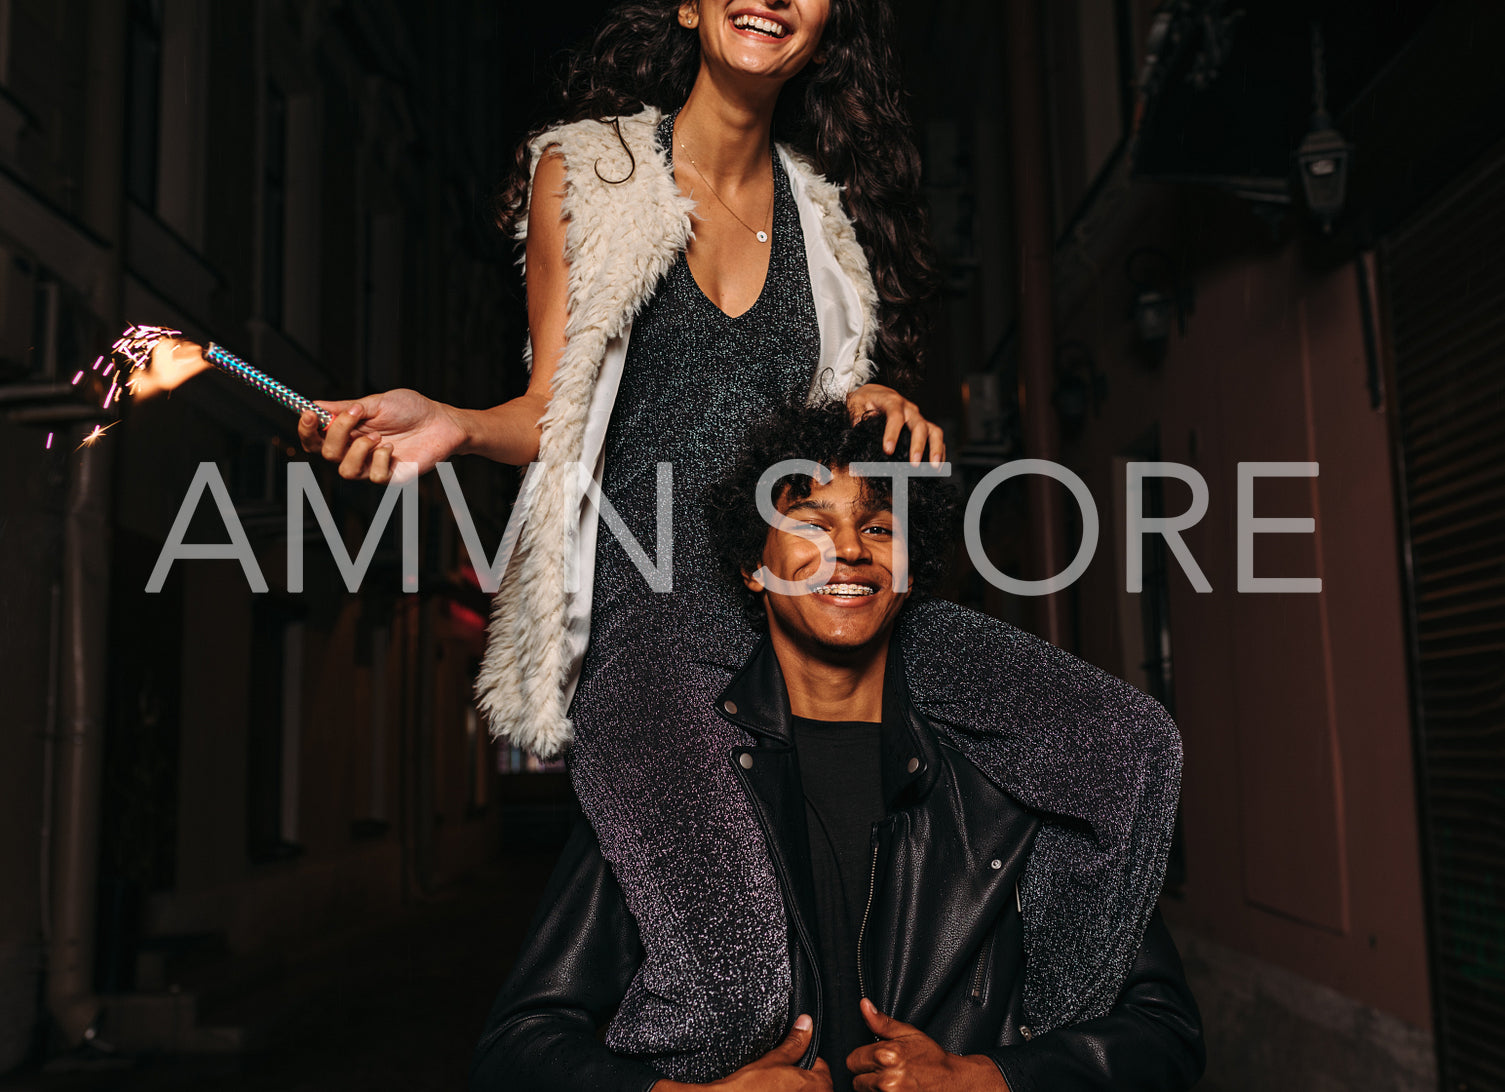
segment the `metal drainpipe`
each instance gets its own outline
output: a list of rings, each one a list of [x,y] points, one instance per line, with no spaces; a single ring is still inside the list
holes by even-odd
[[[62,685],[56,790],[57,822],[53,861],[54,899],[47,987],[48,1008],[67,1042],[73,1045],[92,1038],[101,1003],[93,990],[99,819],[107,670],[107,635],[111,533],[109,511],[112,449],[108,444],[89,448],[74,459],[64,519],[63,554],[62,652],[66,665]]]
[[[114,445],[105,442],[73,456],[63,524],[62,598],[60,649],[63,665],[53,784],[52,881],[47,970],[47,1006],[63,1038],[71,1045],[93,1039],[101,1003],[93,990],[100,796],[107,689],[107,647],[111,546],[111,486]],[[106,250],[89,300],[96,312],[111,326],[119,322],[122,300],[125,201],[123,184],[124,134],[123,84],[126,33],[125,6],[116,0],[90,0],[88,5],[85,134],[90,159],[80,189],[81,216],[94,232],[117,243]],[[78,444],[86,429],[73,430],[72,444]]]
[[[60,645],[62,582],[60,577],[55,577],[50,585],[49,608],[47,688],[43,745],[43,774],[41,819],[39,835],[39,912],[43,949],[49,948],[52,940],[52,862],[54,842],[53,834],[56,784],[56,749],[59,725],[58,697],[60,686]]]
[[[1019,256],[1017,305],[1020,355],[1020,396],[1025,456],[1056,461],[1059,454],[1058,428],[1052,404],[1054,350],[1050,172],[1050,159],[1044,124],[1045,106],[1041,53],[1040,0],[1007,0],[1006,11],[1008,91],[1014,226]],[[1038,474],[1026,478],[1033,578],[1040,579],[1064,570],[1064,527],[1058,486]],[[1063,592],[1035,598],[1033,606],[1037,633],[1060,648],[1066,638]]]

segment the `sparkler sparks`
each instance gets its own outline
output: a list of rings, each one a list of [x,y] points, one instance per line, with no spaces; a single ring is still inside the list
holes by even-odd
[[[123,357],[136,369],[145,369],[150,365],[153,351],[157,344],[165,339],[181,337],[181,331],[165,327],[142,325],[133,325],[128,327],[112,346],[112,352]]]
[[[116,421],[104,426],[96,425],[75,450],[80,450],[85,447],[92,447],[95,442],[102,437],[107,430],[120,422]],[[49,447],[50,445],[50,433],[49,435]]]

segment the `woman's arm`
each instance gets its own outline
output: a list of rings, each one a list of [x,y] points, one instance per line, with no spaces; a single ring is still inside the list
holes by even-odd
[[[475,453],[509,465],[526,465],[537,457],[541,432],[538,422],[547,408],[557,361],[564,346],[567,317],[568,266],[565,256],[565,223],[561,214],[564,186],[563,156],[550,152],[537,166],[530,198],[526,258],[529,327],[533,364],[528,389],[523,395],[486,410],[468,410],[440,403],[412,390],[398,389],[356,399],[318,403],[335,417],[323,433],[313,412],[303,414],[298,426],[303,448],[339,465],[340,476],[351,480],[368,479],[379,484],[389,481],[397,462],[413,464],[420,474],[456,454]]]
[[[525,465],[537,457],[540,432],[538,421],[546,410],[551,394],[551,383],[566,340],[569,269],[565,255],[566,223],[561,212],[565,186],[564,157],[557,152],[547,152],[536,166],[529,204],[528,233],[525,246],[528,322],[532,353],[532,369],[528,389],[523,395],[489,411],[462,411],[467,435],[460,452],[478,454],[512,465]]]

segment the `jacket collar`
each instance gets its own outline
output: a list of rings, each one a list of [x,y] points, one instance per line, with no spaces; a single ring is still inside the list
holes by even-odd
[[[882,772],[884,795],[890,809],[925,797],[939,776],[940,760],[939,746],[934,731],[910,699],[900,642],[891,638],[885,667],[882,724]],[[792,716],[786,684],[770,638],[765,632],[742,667],[715,701],[718,714],[757,737],[761,746],[784,750],[793,747]]]

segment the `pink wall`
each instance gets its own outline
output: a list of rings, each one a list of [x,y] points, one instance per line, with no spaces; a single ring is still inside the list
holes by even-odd
[[[1125,302],[1096,292],[1066,324],[1068,336],[1090,342],[1111,386],[1102,416],[1065,455],[1099,498],[1104,534],[1097,560],[1081,586],[1080,653],[1121,675],[1131,675],[1115,611],[1124,587],[1122,549],[1109,518],[1110,462],[1158,421],[1162,458],[1195,466],[1211,489],[1209,514],[1184,537],[1214,590],[1199,595],[1171,561],[1171,621],[1177,712],[1187,755],[1182,797],[1188,878],[1181,898],[1165,900],[1171,921],[1217,942],[1270,961],[1425,1028],[1430,1021],[1401,607],[1401,585],[1384,410],[1369,406],[1356,283],[1351,266],[1317,276],[1303,269],[1294,246],[1202,272],[1188,331],[1156,371],[1126,359]],[[1316,534],[1256,536],[1255,575],[1323,578],[1320,595],[1236,593],[1236,466],[1239,461],[1318,461],[1318,479],[1263,479],[1255,486],[1255,516],[1314,516]],[[1172,481],[1165,490],[1167,514],[1185,510],[1190,490]]]

